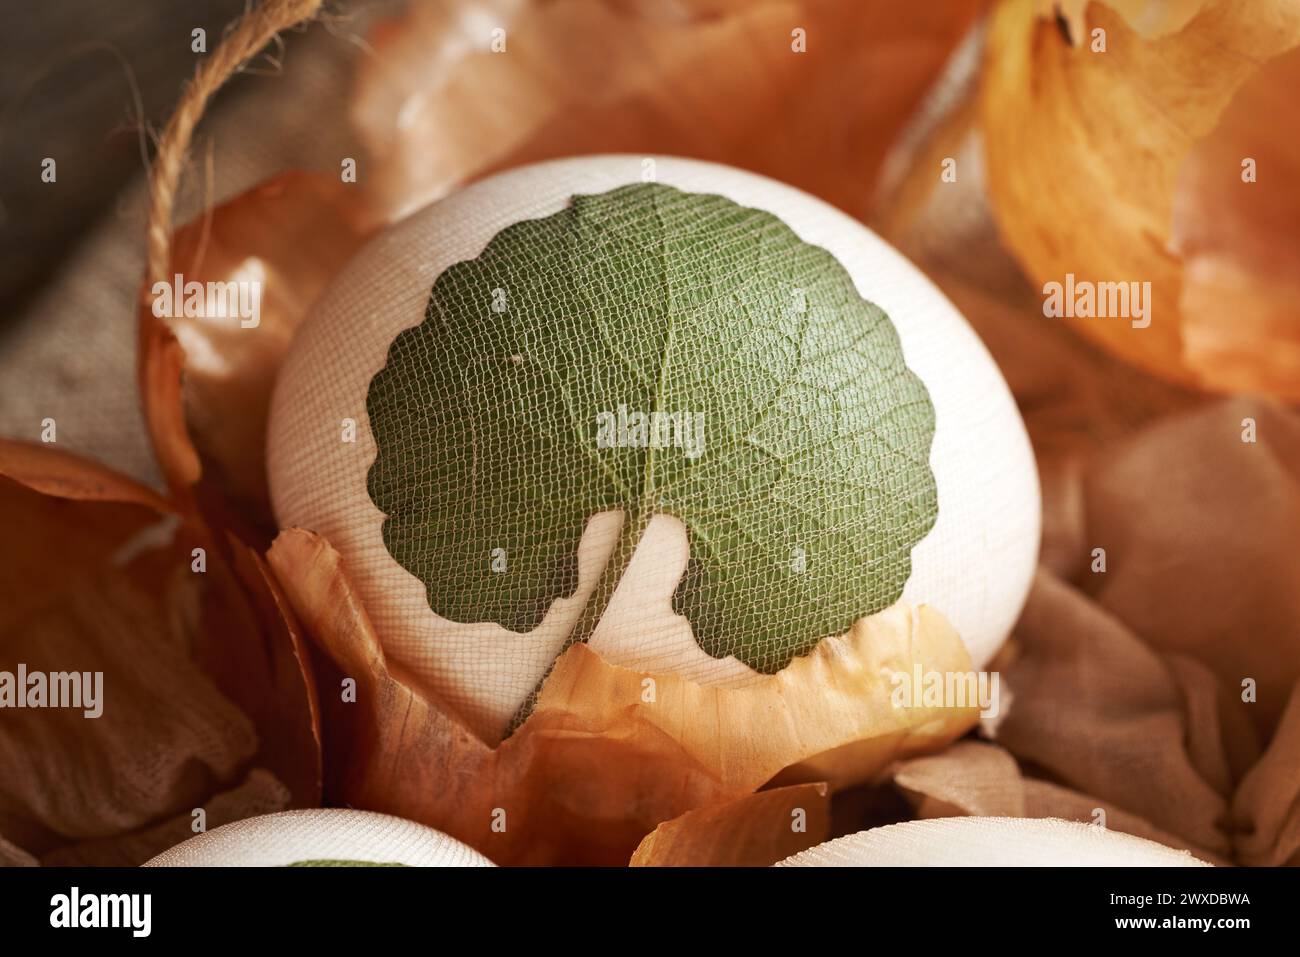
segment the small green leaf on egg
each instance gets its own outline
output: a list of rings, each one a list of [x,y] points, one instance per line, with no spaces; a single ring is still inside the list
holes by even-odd
[[[673,514],[687,529],[691,561],[673,599],[704,651],[770,673],[898,599],[910,574],[912,549],[931,529],[938,513],[936,482],[928,461],[936,422],[926,386],[907,366],[890,317],[859,294],[845,268],[827,250],[803,241],[777,216],[714,195],[637,182],[595,195],[577,195],[559,212],[502,228],[477,257],[446,268],[433,284],[424,321],[398,334],[369,387],[366,408],[377,452],[368,474],[368,493],[384,516],[383,539],[392,557],[424,584],[432,611],[455,622],[495,622],[516,633],[536,629],[553,602],[576,589],[579,540],[594,514],[621,511],[621,533],[570,641],[588,638],[654,514]],[[483,560],[489,542],[500,563]]]

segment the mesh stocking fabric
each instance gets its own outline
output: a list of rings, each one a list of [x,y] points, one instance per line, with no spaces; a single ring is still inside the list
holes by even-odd
[[[981,662],[1005,635],[1027,588],[1037,539],[1038,495],[1028,444],[1005,384],[969,327],[924,277],[858,223],[794,189],[722,166],[659,158],[647,183],[643,157],[595,157],[526,167],[470,186],[378,236],[328,289],[286,359],[273,401],[267,449],[273,501],[280,524],[318,531],[340,552],[388,654],[486,739],[498,739],[566,645],[584,639],[614,663],[683,674],[693,680],[739,685],[780,669],[823,639],[899,599],[933,604],[951,619]]]
[[[1206,865],[1185,851],[1175,850],[1147,840],[1092,825],[1062,820],[983,817],[958,817],[904,823],[873,829],[831,841],[789,857],[776,866],[1029,866],[1166,867]]]
[[[383,539],[396,560],[425,583],[432,610],[456,622],[492,621],[518,633],[536,629],[555,600],[575,592],[577,546],[589,518],[610,509],[622,512],[620,538],[569,639],[589,636],[654,514],[674,514],[687,528],[691,563],[673,599],[705,651],[769,673],[898,598],[910,571],[910,551],[933,524],[937,507],[929,457],[934,413],[922,383],[906,368],[893,327],[879,309],[860,299],[845,271],[825,251],[802,243],[780,220],[717,196],[690,194],[657,184],[637,184],[595,196],[576,196],[568,210],[504,229],[477,259],[451,267],[436,281],[425,322],[399,335],[370,388],[366,411],[379,452],[369,472],[370,497],[387,516]]]
[[[186,841],[152,859],[146,866],[285,866],[307,862],[353,862],[420,866],[479,867],[493,865],[483,855],[438,831],[408,820],[377,813],[342,809],[311,809],[264,815],[229,824]]]

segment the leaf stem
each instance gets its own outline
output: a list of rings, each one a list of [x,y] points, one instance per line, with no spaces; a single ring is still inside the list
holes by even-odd
[[[626,516],[610,558],[575,627],[556,655],[555,661],[574,644],[588,640],[606,611],[613,594],[622,578],[643,535],[653,512],[653,508],[644,508]],[[533,711],[542,686],[554,665],[554,659],[546,672],[516,712],[506,730],[505,737],[510,737]]]
[[[565,644],[565,649],[578,642],[584,642],[589,639],[603,616],[619,583],[623,577],[648,524],[652,510],[643,508],[627,515],[605,568],[585,606],[582,614]]]

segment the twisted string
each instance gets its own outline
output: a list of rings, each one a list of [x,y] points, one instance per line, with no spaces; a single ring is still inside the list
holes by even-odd
[[[195,129],[211,98],[228,79],[272,41],[281,32],[315,16],[324,0],[269,0],[246,13],[211,56],[199,65],[160,138],[150,177],[150,205],[147,232],[147,281],[142,289],[145,296],[156,281],[166,281],[169,268],[175,202],[187,152]]]

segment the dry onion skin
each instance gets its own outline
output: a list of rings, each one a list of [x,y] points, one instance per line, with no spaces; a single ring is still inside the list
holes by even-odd
[[[822,642],[813,653],[758,687],[728,689],[612,666],[583,643],[570,647],[553,668],[527,721],[499,747],[489,747],[398,665],[387,660],[360,597],[347,578],[339,555],[325,540],[302,530],[287,530],[273,544],[268,558],[305,627],[326,654],[319,674],[322,688],[353,687],[353,694],[325,693],[321,697],[328,800],[406,817],[437,828],[483,852],[498,864],[625,864],[649,831],[692,810],[737,801],[780,775],[837,789],[875,776],[894,760],[939,749],[971,728],[979,717],[975,707],[894,707],[890,676],[914,671],[961,673],[972,666],[961,640],[936,611],[898,606],[858,623],[851,636]],[[692,827],[679,829],[672,856],[706,856],[717,851],[688,845]],[[748,846],[777,843],[741,822]],[[737,808],[746,821],[771,806]],[[804,806],[815,825],[813,798]]]
[[[736,165],[795,185],[857,216],[865,217],[877,169],[895,135],[907,122],[951,52],[975,22],[987,0],[901,6],[892,0],[827,3],[805,0],[569,0],[522,4],[506,0],[452,0],[435,4],[413,4],[399,16],[379,22],[368,39],[377,55],[361,64],[351,110],[354,125],[373,158],[370,175],[383,206],[404,215],[480,176],[532,162],[581,153],[658,152]]]
[[[990,194],[1003,238],[1035,283],[1064,283],[1069,273],[1082,282],[1150,282],[1146,327],[1135,327],[1126,317],[1037,320],[1063,322],[1146,371],[1187,385],[1216,390],[1252,390],[1300,399],[1300,320],[1295,319],[1295,233],[1284,213],[1297,206],[1296,166],[1294,68],[1270,63],[1300,46],[1300,8],[1284,0],[1245,5],[1223,0],[1182,3],[1069,3],[1059,17],[1053,5],[1027,0],[1006,0],[991,21],[981,96],[981,122]]]
[[[266,420],[273,380],[295,331],[318,294],[374,229],[375,218],[357,188],[321,174],[290,170],[208,210],[178,230],[173,238],[166,290],[152,288],[140,310],[140,378],[142,401],[153,446],[171,493],[181,502],[195,502],[215,521],[236,531],[250,543],[265,546],[273,535],[264,456]],[[193,283],[241,283],[257,289],[256,315],[185,315],[183,291]],[[181,296],[173,295],[179,276]]]
[[[953,817],[896,824],[842,837],[791,856],[777,865],[788,867],[915,867],[919,866],[968,867],[1187,867],[1210,866],[1182,850],[1175,850],[1145,839],[1088,824],[1048,818]]]
[[[641,841],[629,864],[640,867],[767,866],[824,841],[830,829],[829,787],[824,783],[812,783],[763,790],[732,801],[691,811],[660,825]]]
[[[1300,399],[1300,247],[1296,226],[1300,218],[1300,151],[1294,132],[1297,117],[1296,92],[1300,87],[1300,48],[1268,61],[1241,86],[1212,132],[1194,145],[1183,168],[1175,201],[1171,245],[1184,264],[1181,298],[1184,361],[1191,370],[1212,378],[1216,385],[1236,391],[1270,393],[1293,400]],[[1258,181],[1245,185],[1240,176],[1243,157],[1249,157],[1260,171]]]
[[[23,546],[0,561],[0,590],[7,597],[0,615],[0,670],[10,673],[84,672],[94,676],[97,717],[77,708],[9,709],[0,728],[0,846],[28,863],[134,865],[190,835],[197,820],[214,827],[241,817],[319,803],[321,766],[313,687],[303,668],[301,640],[261,558],[233,541],[224,544],[156,493],[105,468],[52,448],[0,441],[0,520]]]

